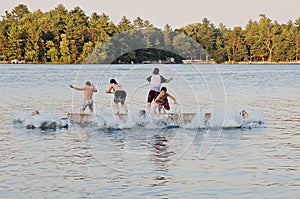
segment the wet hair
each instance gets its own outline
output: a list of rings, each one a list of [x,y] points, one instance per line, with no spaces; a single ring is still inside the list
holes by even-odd
[[[162,91],[163,91],[167,92],[167,88],[166,87],[162,87],[161,90]]]
[[[110,82],[111,83],[117,84],[117,81],[115,79],[111,79]]]
[[[144,110],[140,110],[139,113],[139,117],[145,116],[146,115],[146,111]]]
[[[244,116],[248,113],[244,110],[242,110],[240,113],[241,116]]]
[[[86,85],[89,86],[91,86],[91,82],[90,81],[86,81]]]
[[[243,109],[240,113],[241,117],[242,116],[244,111]]]
[[[39,111],[37,110],[33,111],[31,114],[32,116],[39,115]]]
[[[158,75],[159,73],[159,69],[158,68],[154,68],[153,73],[154,75]]]

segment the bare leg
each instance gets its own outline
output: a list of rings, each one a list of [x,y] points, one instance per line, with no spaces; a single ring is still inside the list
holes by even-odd
[[[148,113],[150,113],[151,103],[149,102],[147,102],[147,109]]]
[[[128,111],[127,107],[125,103],[121,103],[122,106],[126,113],[127,115]]]
[[[159,115],[160,114],[160,110],[158,108],[159,112],[158,114],[156,111],[156,110],[158,106],[159,105],[155,104],[154,107],[153,111],[154,113]]]
[[[114,102],[114,106],[117,112],[116,113],[118,116],[119,112],[119,108],[118,103]]]
[[[93,107],[94,109],[93,102],[93,101],[88,105],[90,112],[91,115],[93,112]]]

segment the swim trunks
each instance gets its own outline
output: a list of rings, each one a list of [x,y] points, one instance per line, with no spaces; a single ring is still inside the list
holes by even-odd
[[[116,90],[115,93],[114,98],[114,102],[119,103],[120,101],[123,105],[125,102],[126,96],[126,92],[123,90]]]
[[[170,106],[168,100],[166,99],[162,100],[159,100],[159,102],[157,102],[158,106],[158,109],[161,110],[163,106],[166,110],[170,110]]]
[[[89,109],[93,111],[93,100],[84,100],[82,107],[82,109],[80,110],[85,111],[86,108],[89,107]]]
[[[148,98],[147,102],[151,103],[152,101],[156,99],[156,97],[161,93],[159,92],[154,90],[150,90],[148,94]]]

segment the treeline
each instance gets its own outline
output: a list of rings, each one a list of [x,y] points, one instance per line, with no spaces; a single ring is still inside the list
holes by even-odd
[[[79,6],[69,11],[61,4],[48,12],[36,11],[30,12],[25,4],[19,4],[10,12],[6,11],[0,22],[0,61],[7,62],[14,60],[23,60],[30,63],[62,63],[66,64],[77,63],[86,63],[86,57],[91,54],[91,63],[103,63],[107,60],[111,63],[141,63],[148,60],[167,60],[171,57],[173,62],[178,63],[183,59],[195,59],[207,61],[211,59],[218,63],[257,62],[285,62],[298,61],[300,54],[300,17],[293,22],[291,20],[284,24],[273,21],[264,15],[260,15],[259,21],[250,20],[244,29],[239,26],[230,29],[221,24],[217,27],[205,17],[201,22],[188,25],[173,31],[169,25],[164,26],[164,30],[160,30],[152,25],[149,21],[138,17],[132,22],[124,16],[118,24],[114,24],[106,14],[93,13],[89,18]],[[116,42],[110,40],[113,36],[124,33],[128,33]],[[114,56],[108,57],[108,46],[118,51]],[[179,33],[183,34],[200,44],[198,48]]]

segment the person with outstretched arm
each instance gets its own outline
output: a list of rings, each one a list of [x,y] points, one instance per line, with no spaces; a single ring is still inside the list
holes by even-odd
[[[83,104],[81,110],[80,109],[81,114],[83,114],[86,108],[89,107],[90,113],[93,113],[93,95],[94,92],[97,92],[97,90],[93,83],[89,82],[91,81],[86,81],[86,86],[84,87],[78,87],[71,85],[69,85],[69,87],[75,89],[75,90],[84,91],[84,99]]]

